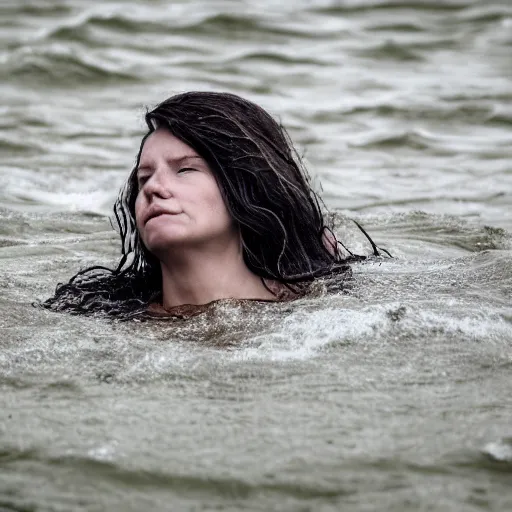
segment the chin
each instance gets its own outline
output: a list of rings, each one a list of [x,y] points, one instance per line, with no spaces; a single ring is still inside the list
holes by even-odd
[[[171,237],[145,237],[144,244],[148,250],[152,253],[156,255],[164,253],[182,247],[186,245],[189,237],[177,236]]]
[[[173,226],[172,228],[162,229],[147,229],[142,233],[140,233],[144,244],[150,252],[155,253],[164,251],[186,243],[190,239],[190,234],[185,230],[179,227]]]

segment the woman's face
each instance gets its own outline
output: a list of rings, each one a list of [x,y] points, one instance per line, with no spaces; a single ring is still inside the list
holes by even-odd
[[[237,231],[225,205],[215,178],[207,163],[190,147],[164,129],[160,128],[151,134],[144,143],[137,172],[138,192],[135,204],[136,223],[141,238],[147,249],[161,259],[169,255],[169,251],[188,248],[200,248],[212,243],[226,244],[237,236]]]

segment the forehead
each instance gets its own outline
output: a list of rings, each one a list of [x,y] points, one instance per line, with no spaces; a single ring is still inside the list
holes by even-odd
[[[193,157],[200,158],[197,152],[185,143],[163,128],[159,128],[148,136],[144,143],[141,154],[141,161],[148,159],[153,159],[159,157],[171,160],[179,160],[188,157]]]

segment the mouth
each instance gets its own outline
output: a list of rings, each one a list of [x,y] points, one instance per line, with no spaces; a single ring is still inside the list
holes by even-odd
[[[154,214],[146,218],[145,223],[146,224],[151,220],[166,214],[162,213],[158,213],[160,214]]]
[[[147,216],[144,222],[144,224],[146,224],[151,220],[158,217],[165,215],[169,215],[171,216],[178,215],[178,212],[170,212],[165,210],[157,209],[155,210],[150,212]]]

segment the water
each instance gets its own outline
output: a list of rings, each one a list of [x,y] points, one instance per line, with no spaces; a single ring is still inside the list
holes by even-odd
[[[131,2],[70,0],[2,1],[0,7],[1,132],[0,217],[0,511],[274,510],[368,510],[503,511],[512,509],[512,406],[510,378],[512,367],[512,173],[511,90],[512,5],[506,0],[356,0]],[[55,285],[88,263],[114,264],[119,246],[107,220],[115,196],[133,163],[142,130],[143,110],[171,94],[191,89],[231,91],[260,103],[283,122],[304,154],[328,206],[337,212],[338,232],[354,249],[365,250],[364,242],[346,219],[355,218],[396,258],[354,267],[354,286],[344,295],[311,297],[291,304],[254,306],[250,312],[227,304],[186,322],[123,323],[51,313],[31,307],[32,301],[49,297]]]

